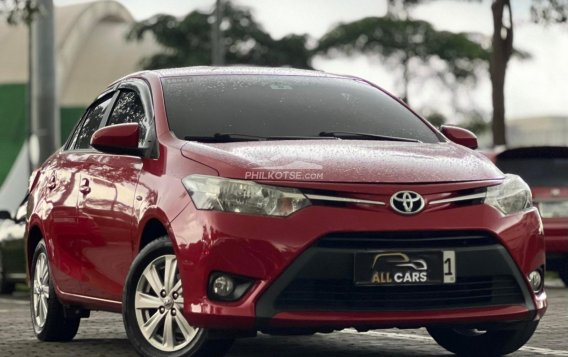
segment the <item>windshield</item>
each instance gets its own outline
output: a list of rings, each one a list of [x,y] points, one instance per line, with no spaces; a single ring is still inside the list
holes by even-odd
[[[193,138],[198,141],[208,137],[238,138],[243,141],[243,134],[260,137],[297,137],[318,137],[323,132],[344,132],[374,134],[430,143],[440,142],[436,133],[410,111],[380,90],[355,80],[347,79],[298,76],[244,75],[207,75],[201,76],[170,77],[162,79],[167,115],[171,129],[178,138]],[[350,139],[374,139],[369,136],[350,135]]]
[[[496,165],[505,173],[512,173],[521,176],[531,187],[556,186],[568,186],[568,158],[507,158],[503,159],[497,159]]]

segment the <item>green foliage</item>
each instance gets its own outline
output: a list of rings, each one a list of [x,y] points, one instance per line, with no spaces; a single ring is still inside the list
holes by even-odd
[[[24,23],[29,24],[33,19],[40,11],[40,9],[36,3],[36,2],[29,0],[0,0],[0,17],[5,17],[6,21],[10,24],[15,25],[19,23]]]
[[[322,37],[317,48],[318,53],[327,54],[339,51],[349,55],[355,52],[378,55],[388,63],[398,65],[403,65],[412,59],[419,59],[424,65],[431,59],[437,58],[445,63],[450,73],[459,81],[476,78],[476,69],[482,65],[486,65],[490,53],[466,33],[453,33],[446,31],[437,31],[429,22],[418,20],[401,20],[388,16],[386,17],[369,17],[346,24],[340,24]]]
[[[254,18],[252,13],[249,9],[232,5],[228,2],[224,2],[222,25],[225,49],[225,64],[243,64],[269,66],[292,66],[302,68],[311,68],[310,64],[312,53],[306,48],[307,35],[290,35],[278,40],[273,39]],[[213,12],[208,13],[193,11],[181,19],[168,15],[157,15],[149,19],[135,24],[129,33],[128,38],[139,40],[147,33],[151,33],[159,43],[165,48],[163,52],[145,59],[141,64],[143,68],[150,69],[198,65],[207,65],[211,63],[211,25],[213,18]]]
[[[445,124],[447,122],[446,117],[442,114],[438,112],[433,112],[427,115],[426,114],[426,119],[434,126],[438,128]]]
[[[538,23],[566,23],[568,20],[568,0],[533,0],[531,8],[531,16],[533,20]]]
[[[478,136],[487,132],[491,131],[491,125],[489,121],[485,119],[483,115],[476,111],[471,111],[465,115],[469,116],[458,125],[462,127],[471,131]]]

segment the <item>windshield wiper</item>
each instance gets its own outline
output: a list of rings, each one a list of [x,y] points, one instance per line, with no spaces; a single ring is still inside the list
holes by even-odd
[[[352,139],[365,138],[375,140],[395,141],[408,142],[413,142],[420,143],[421,141],[416,139],[396,137],[394,136],[390,136],[368,133],[363,133],[344,131],[335,131],[327,132],[323,131],[318,134],[321,137],[333,137],[343,139],[349,139],[354,138]]]
[[[248,134],[234,133],[216,133],[211,136],[185,136],[184,139],[189,141],[210,142],[226,142],[249,141],[257,141],[280,140],[308,140],[333,139],[339,139],[335,137],[309,136],[261,136]]]

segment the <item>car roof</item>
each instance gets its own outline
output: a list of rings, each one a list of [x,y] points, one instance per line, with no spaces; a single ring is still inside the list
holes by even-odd
[[[118,79],[109,85],[104,92],[99,95],[97,99],[105,95],[110,91],[115,90],[117,85],[123,81],[135,78],[145,77],[149,74],[157,75],[160,78],[189,76],[218,75],[262,75],[285,76],[299,76],[323,78],[338,78],[355,80],[385,90],[368,81],[358,77],[350,75],[341,75],[315,70],[300,69],[284,67],[273,67],[243,66],[239,65],[237,66],[197,66],[174,68],[151,70],[146,70],[132,73]]]
[[[176,68],[155,70],[151,71],[162,77],[172,77],[198,75],[217,75],[221,74],[226,75],[264,75],[287,76],[325,77],[359,79],[351,76],[343,76],[314,70],[310,70],[290,68],[257,67],[253,66],[227,66],[223,67],[207,66],[196,66],[192,67]]]

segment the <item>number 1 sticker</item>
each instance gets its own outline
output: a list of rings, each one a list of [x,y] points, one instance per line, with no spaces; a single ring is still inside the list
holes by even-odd
[[[444,283],[456,283],[456,278],[455,255],[455,251],[443,251],[443,279]]]

